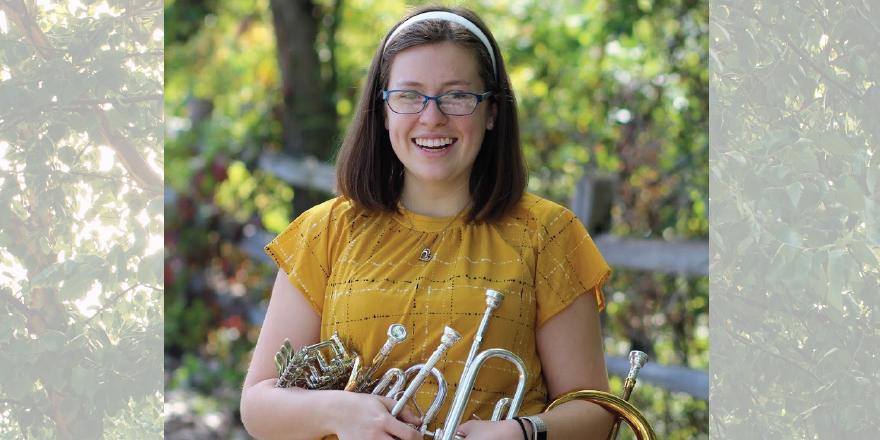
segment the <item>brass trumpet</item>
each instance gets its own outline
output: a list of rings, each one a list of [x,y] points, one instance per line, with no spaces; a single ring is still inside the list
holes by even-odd
[[[585,400],[600,405],[615,416],[615,421],[608,438],[612,440],[616,439],[621,418],[630,426],[637,439],[642,440],[656,440],[656,435],[652,428],[641,412],[628,402],[631,392],[635,385],[640,370],[647,361],[647,354],[640,351],[631,351],[629,356],[630,364],[630,369],[624,383],[623,397],[619,397],[607,392],[592,390],[578,390],[563,394],[548,405],[544,412],[549,411],[560,405],[573,400]]]

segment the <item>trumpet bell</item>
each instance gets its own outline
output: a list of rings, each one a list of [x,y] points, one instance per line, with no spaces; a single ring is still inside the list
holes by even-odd
[[[593,390],[579,390],[567,393],[561,396],[549,404],[545,411],[549,411],[560,405],[573,400],[585,400],[599,405],[608,411],[624,420],[631,427],[638,440],[656,440],[657,438],[655,433],[643,414],[631,404],[625,400],[608,392]]]

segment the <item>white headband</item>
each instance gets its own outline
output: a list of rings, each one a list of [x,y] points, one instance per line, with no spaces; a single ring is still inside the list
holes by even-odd
[[[483,43],[487,50],[491,60],[494,74],[497,80],[497,69],[493,50],[489,41],[485,34],[472,22],[461,16],[450,12],[442,11],[429,11],[412,17],[406,20],[397,27],[391,34],[386,41],[385,47],[383,47],[383,53],[387,47],[388,43],[393,40],[396,35],[406,28],[415,23],[428,20],[442,20],[456,23],[464,27],[478,38]]]

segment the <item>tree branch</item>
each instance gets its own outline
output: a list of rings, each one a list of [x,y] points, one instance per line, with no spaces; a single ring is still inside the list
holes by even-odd
[[[68,104],[81,106],[86,105],[91,106],[105,104],[111,104],[115,102],[130,103],[134,103],[150,101],[157,101],[162,102],[165,97],[161,94],[150,94],[152,95],[132,96],[127,96],[116,98],[112,98],[80,99],[72,101]]]
[[[5,11],[7,15],[20,29],[41,57],[45,59],[57,58],[60,54],[58,50],[53,47],[46,36],[37,24],[34,16],[30,13],[22,0],[6,0],[0,3],[0,10]]]
[[[0,299],[4,300],[8,304],[14,307],[19,311],[27,316],[30,314],[30,310],[25,304],[18,300],[18,298],[13,295],[0,295]]]
[[[793,42],[788,34],[782,33],[777,33],[783,41],[787,47],[794,51],[799,57],[824,78],[845,93],[858,100],[862,100],[863,96],[849,88],[835,77],[830,75],[817,63],[798,45]],[[770,28],[774,28],[753,11],[749,11],[743,8],[737,2],[732,2],[730,5],[753,18],[764,26]]]
[[[824,381],[816,375],[813,371],[809,370],[798,362],[792,359],[787,358],[781,354],[770,351],[762,344],[755,344],[756,341],[749,340],[738,334],[729,326],[725,326],[725,332],[734,339],[742,343],[743,346],[753,348],[785,362],[797,368],[810,376],[818,383],[822,383]]]
[[[83,325],[87,324],[93,320],[96,317],[118,302],[124,295],[136,288],[144,285],[140,284],[136,284],[122,291],[117,293],[106,302],[102,304],[98,311],[93,315],[84,321],[83,320]]]
[[[98,118],[100,125],[100,130],[111,148],[116,152],[123,165],[135,181],[144,189],[160,189],[163,185],[163,179],[154,173],[146,162],[140,155],[133,144],[112,127],[108,118],[103,110],[95,108],[92,113]]]

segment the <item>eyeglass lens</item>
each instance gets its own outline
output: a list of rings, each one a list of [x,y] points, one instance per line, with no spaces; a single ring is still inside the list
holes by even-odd
[[[466,93],[456,93],[452,92],[436,97],[440,110],[447,115],[467,115],[473,113],[478,103],[478,96]],[[392,110],[398,113],[409,114],[420,113],[431,99],[426,100],[424,95],[415,92],[407,91],[391,91],[388,95],[387,101]]]

